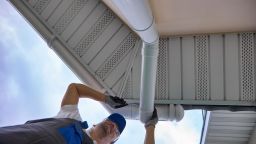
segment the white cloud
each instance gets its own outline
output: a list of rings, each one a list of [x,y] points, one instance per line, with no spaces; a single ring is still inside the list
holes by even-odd
[[[196,123],[195,121],[190,121],[191,118],[185,116],[183,120],[180,122],[159,122],[159,123],[156,128],[156,138],[164,144],[170,144],[168,143],[177,144],[198,144],[200,140],[200,131],[196,130],[193,124],[193,122]],[[195,117],[198,117],[198,115],[195,115]]]
[[[7,99],[10,100],[18,98],[18,96],[22,93],[20,88],[16,81],[16,80],[11,77],[9,77],[7,85],[8,94],[6,94]]]
[[[136,120],[127,120],[127,123],[126,128],[123,133],[122,132],[121,138],[117,143],[117,144],[130,143],[128,144],[132,143],[133,144],[142,143],[144,142],[145,132],[144,123],[143,125],[140,121]],[[156,143],[158,143],[157,141]]]
[[[11,45],[13,50],[12,54],[16,54],[14,55],[10,55],[8,56],[12,56],[7,59],[12,59],[15,55],[16,57],[18,53],[25,54],[25,52],[22,48],[21,50],[21,43],[18,36],[17,31],[15,24],[6,17],[3,17],[1,14],[0,16],[0,29],[1,37],[0,41],[2,45],[7,47],[7,46]],[[1,47],[4,48],[6,47]]]

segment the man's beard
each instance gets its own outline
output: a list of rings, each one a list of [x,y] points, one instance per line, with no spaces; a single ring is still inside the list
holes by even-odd
[[[102,130],[100,134],[99,135],[100,138],[103,138],[107,136],[108,134],[107,129],[108,131],[108,127],[106,125],[102,124],[99,125]]]

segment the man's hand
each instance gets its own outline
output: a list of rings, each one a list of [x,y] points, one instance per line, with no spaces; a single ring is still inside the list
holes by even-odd
[[[147,128],[149,126],[155,126],[158,122],[158,116],[156,108],[155,107],[152,115],[152,116],[145,124],[145,128]]]
[[[109,105],[111,107],[115,109],[123,107],[128,105],[125,100],[116,96],[114,96],[106,95],[105,103]]]

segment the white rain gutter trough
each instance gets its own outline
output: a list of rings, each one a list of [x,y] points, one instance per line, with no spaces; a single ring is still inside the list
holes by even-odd
[[[145,123],[151,116],[154,109],[155,88],[156,80],[157,65],[158,51],[158,45],[159,37],[155,27],[154,19],[148,2],[147,0],[112,0],[113,3],[123,15],[127,21],[129,26],[139,35],[143,42],[142,53],[142,62],[141,73],[140,96],[140,106],[139,110],[140,118],[141,122]]]

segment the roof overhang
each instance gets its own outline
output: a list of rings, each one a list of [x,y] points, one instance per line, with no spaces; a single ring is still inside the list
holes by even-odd
[[[255,15],[256,11],[256,0],[149,0],[153,14],[155,18],[156,26],[161,36],[182,35],[200,34],[207,33],[239,32],[254,31],[256,30],[256,19]],[[125,21],[126,21],[121,14],[117,8],[113,5],[111,1],[107,0],[103,0],[110,8]]]

